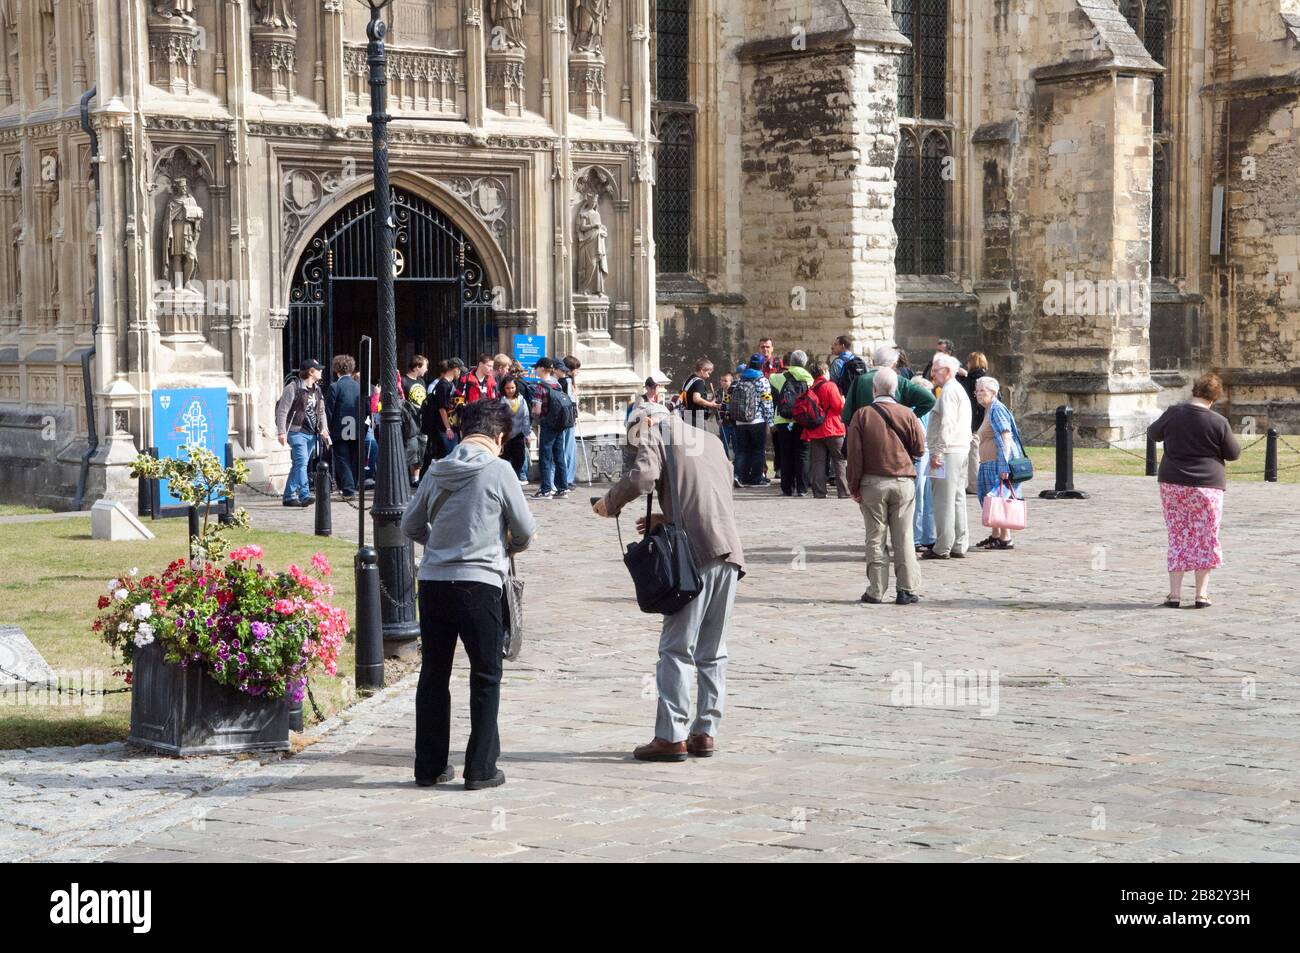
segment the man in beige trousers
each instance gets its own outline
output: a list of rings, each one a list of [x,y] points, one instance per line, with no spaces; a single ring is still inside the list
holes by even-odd
[[[897,592],[895,602],[901,606],[919,602],[920,573],[914,549],[913,528],[916,473],[913,460],[926,454],[926,436],[914,412],[893,399],[899,382],[893,368],[877,368],[872,384],[873,402],[857,410],[847,430],[846,452],[849,487],[863,514],[866,532],[867,588],[861,600],[872,605],[882,603],[889,583],[889,566],[885,545],[892,541]]]

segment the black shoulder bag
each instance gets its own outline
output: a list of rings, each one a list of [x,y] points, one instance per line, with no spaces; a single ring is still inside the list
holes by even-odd
[[[639,607],[643,612],[670,615],[678,611],[700,595],[702,583],[686,531],[675,523],[662,522],[651,529],[654,493],[653,489],[647,496],[647,530],[642,538],[627,546],[624,561],[633,580]],[[673,478],[673,453],[669,431],[665,420],[659,427],[664,449],[664,479],[667,484],[675,520],[681,517],[677,492]]]

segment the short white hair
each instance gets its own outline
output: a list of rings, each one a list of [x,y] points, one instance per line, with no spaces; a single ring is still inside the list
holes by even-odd
[[[976,390],[983,389],[989,391],[996,396],[1000,391],[1000,382],[995,378],[985,375],[977,379],[975,385]]]
[[[931,368],[940,367],[946,368],[950,371],[955,374],[960,367],[960,363],[956,357],[942,352],[936,352],[933,356],[931,363]]]
[[[873,365],[876,367],[888,367],[892,368],[897,362],[900,354],[896,348],[887,344],[876,347],[873,356]]]
[[[896,392],[898,385],[898,376],[896,371],[889,367],[882,367],[875,370],[872,386],[874,396],[891,396]]]
[[[790,356],[790,365],[800,367],[806,367],[808,362],[808,356],[806,352],[802,350],[794,350]]]
[[[648,419],[654,421],[667,416],[670,411],[661,403],[646,400],[642,400],[630,416],[627,425],[629,431],[637,429],[643,421]]]

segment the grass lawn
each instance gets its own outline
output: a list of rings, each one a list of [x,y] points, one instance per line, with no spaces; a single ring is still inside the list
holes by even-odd
[[[21,627],[55,672],[76,673],[89,671],[101,673],[103,689],[122,687],[122,679],[111,674],[122,665],[89,627],[97,614],[96,603],[110,578],[138,566],[141,575],[161,572],[172,559],[186,551],[186,522],[179,518],[148,523],[158,538],[139,542],[112,542],[91,540],[89,517],[49,522],[0,524],[0,622]],[[0,694],[0,749],[124,741],[129,729],[130,694],[103,697],[101,712],[72,705],[18,704]],[[334,569],[335,601],[353,614],[355,604],[352,565],[355,545],[345,541],[302,534],[253,531],[231,531],[233,545],[256,543],[264,547],[266,567],[281,570],[291,562],[307,567],[314,552],[324,551]],[[348,679],[317,674],[310,685],[316,700],[326,717],[353,701],[354,644],[349,636],[340,654],[339,669]],[[307,725],[315,720],[306,701],[304,715]]]
[[[1074,470],[1076,474],[1087,473],[1133,476],[1143,476],[1145,472],[1145,449],[1141,448],[1131,450],[1080,448],[1074,449]],[[1238,437],[1244,452],[1239,460],[1228,464],[1227,471],[1230,480],[1263,481],[1265,454],[1265,440],[1261,437]],[[1300,483],[1300,454],[1279,441],[1278,464],[1278,480],[1282,483]],[[1055,469],[1055,447],[1032,447],[1028,449],[1036,472],[1047,472]],[[1290,442],[1300,447],[1300,438],[1291,437]]]
[[[16,504],[0,504],[0,517],[15,516],[39,515],[52,513],[52,510],[29,506]]]

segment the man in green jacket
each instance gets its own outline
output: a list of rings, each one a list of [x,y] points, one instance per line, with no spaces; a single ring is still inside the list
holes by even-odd
[[[842,420],[848,426],[857,411],[873,402],[873,382],[876,369],[883,367],[895,368],[898,360],[898,350],[887,345],[882,345],[875,350],[873,357],[873,368],[857,378],[845,398]],[[923,386],[900,376],[894,399],[899,403],[911,409],[919,419],[931,410],[935,403],[933,392]]]

